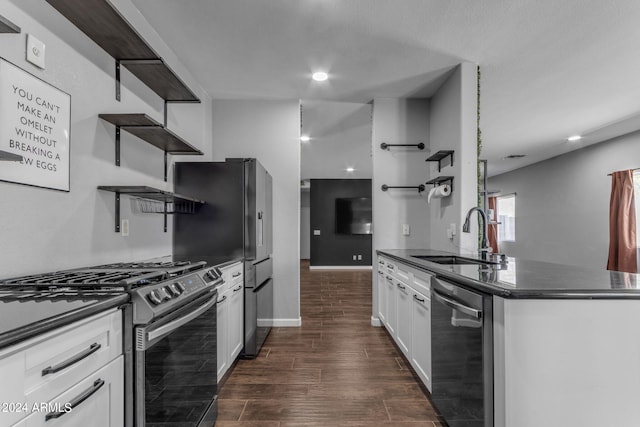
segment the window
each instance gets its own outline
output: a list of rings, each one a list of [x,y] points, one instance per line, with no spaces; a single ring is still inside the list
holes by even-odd
[[[633,175],[634,183],[634,199],[635,203],[636,223],[636,231],[638,252],[639,262],[640,260],[640,170],[636,170]],[[639,264],[640,267],[640,261]]]
[[[496,205],[498,225],[498,241],[515,242],[515,194],[509,194],[511,195],[498,196],[496,200]]]

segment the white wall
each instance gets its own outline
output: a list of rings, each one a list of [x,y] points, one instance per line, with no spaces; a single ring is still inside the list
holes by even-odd
[[[426,200],[426,192],[420,193],[416,190],[397,189],[381,190],[383,184],[391,186],[417,186],[427,181],[425,160],[428,156],[429,148],[429,101],[425,99],[375,99],[373,110],[373,130],[372,147],[373,169],[373,204],[374,238],[373,242],[374,254],[376,249],[424,248],[429,245],[429,215]],[[383,142],[394,144],[410,144],[425,143],[426,147],[423,151],[413,147],[393,147],[388,150],[382,150],[379,145]],[[403,236],[402,230],[402,224],[410,224],[410,236]]]
[[[430,172],[429,177],[434,178],[438,176],[454,176],[452,193],[450,197],[432,201],[430,208],[430,248],[463,253],[477,253],[477,221],[473,217],[471,233],[462,233],[462,227],[467,211],[477,204],[477,65],[462,62],[431,99],[430,121],[430,154],[442,150],[455,150],[453,166],[443,167],[439,173],[437,163],[430,162],[429,167]],[[456,234],[453,240],[448,238],[446,231],[450,224],[456,224]]]
[[[500,251],[517,257],[565,264],[606,268],[609,242],[609,205],[611,186],[611,177],[607,176],[610,172],[640,167],[640,131],[581,149],[527,167],[489,178],[489,189],[501,190],[501,194],[516,193],[516,241],[512,243],[500,243]]]
[[[124,237],[114,232],[114,194],[96,190],[97,185],[146,185],[171,191],[172,185],[163,181],[163,152],[131,135],[122,134],[122,167],[114,165],[114,127],[98,118],[98,113],[121,112],[147,113],[161,122],[163,101],[125,69],[122,74],[122,102],[115,101],[114,60],[48,4],[40,0],[0,0],[1,14],[22,28],[22,34],[0,34],[0,56],[71,95],[70,193],[0,182],[0,233],[3,243],[0,253],[0,277],[5,277],[110,262],[140,260],[171,254],[171,231],[163,233],[162,215],[133,213],[129,197],[123,197],[122,218],[130,220],[130,236]],[[211,104],[205,94],[143,19],[136,17],[136,27],[179,75],[203,100],[202,104],[169,106],[169,128],[186,139],[193,145],[210,154]],[[24,60],[26,33],[31,33],[46,44],[46,69],[42,71]],[[124,15],[129,19],[132,5],[126,0],[117,0],[128,11]]]
[[[300,209],[300,109],[298,100],[270,101],[214,100],[212,111],[213,158],[217,161],[222,161],[228,157],[256,157],[273,176],[273,222],[274,298],[274,316],[276,320],[276,326],[295,326],[300,324],[299,293],[299,274],[300,244],[299,235]]]

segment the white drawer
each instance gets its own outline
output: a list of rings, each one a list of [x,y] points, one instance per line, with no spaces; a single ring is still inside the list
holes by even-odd
[[[237,262],[221,269],[223,278],[226,284],[232,284],[229,286],[233,286],[243,282],[243,271],[244,267],[243,262]]]
[[[94,372],[67,390],[61,395],[50,400],[37,402],[36,406],[31,406],[29,416],[12,427],[84,427],[88,426],[97,427],[121,427],[124,423],[124,368],[123,355],[109,364]],[[74,408],[69,407],[74,403],[78,403]],[[82,396],[89,396],[82,400]],[[48,414],[51,418],[47,419]]]
[[[0,387],[0,402],[21,402],[31,406],[35,403],[47,402],[82,379],[122,354],[122,315],[120,310],[114,309],[79,321],[10,347],[0,352],[0,376],[5,384],[11,384],[11,387]],[[22,418],[26,415],[14,412],[0,412],[0,425],[7,425]]]

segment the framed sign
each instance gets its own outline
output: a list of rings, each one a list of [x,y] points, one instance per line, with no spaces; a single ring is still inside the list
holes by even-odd
[[[0,57],[0,150],[12,154],[22,156],[22,161],[0,161],[0,180],[16,183],[65,191],[70,191],[70,118],[71,96]]]

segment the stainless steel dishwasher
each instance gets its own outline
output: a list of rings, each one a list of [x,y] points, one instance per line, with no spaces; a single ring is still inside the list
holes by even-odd
[[[458,285],[433,276],[431,286],[432,370],[432,401],[440,413],[445,419],[449,427],[492,427],[494,423],[493,392],[493,334],[492,297],[468,290]]]

